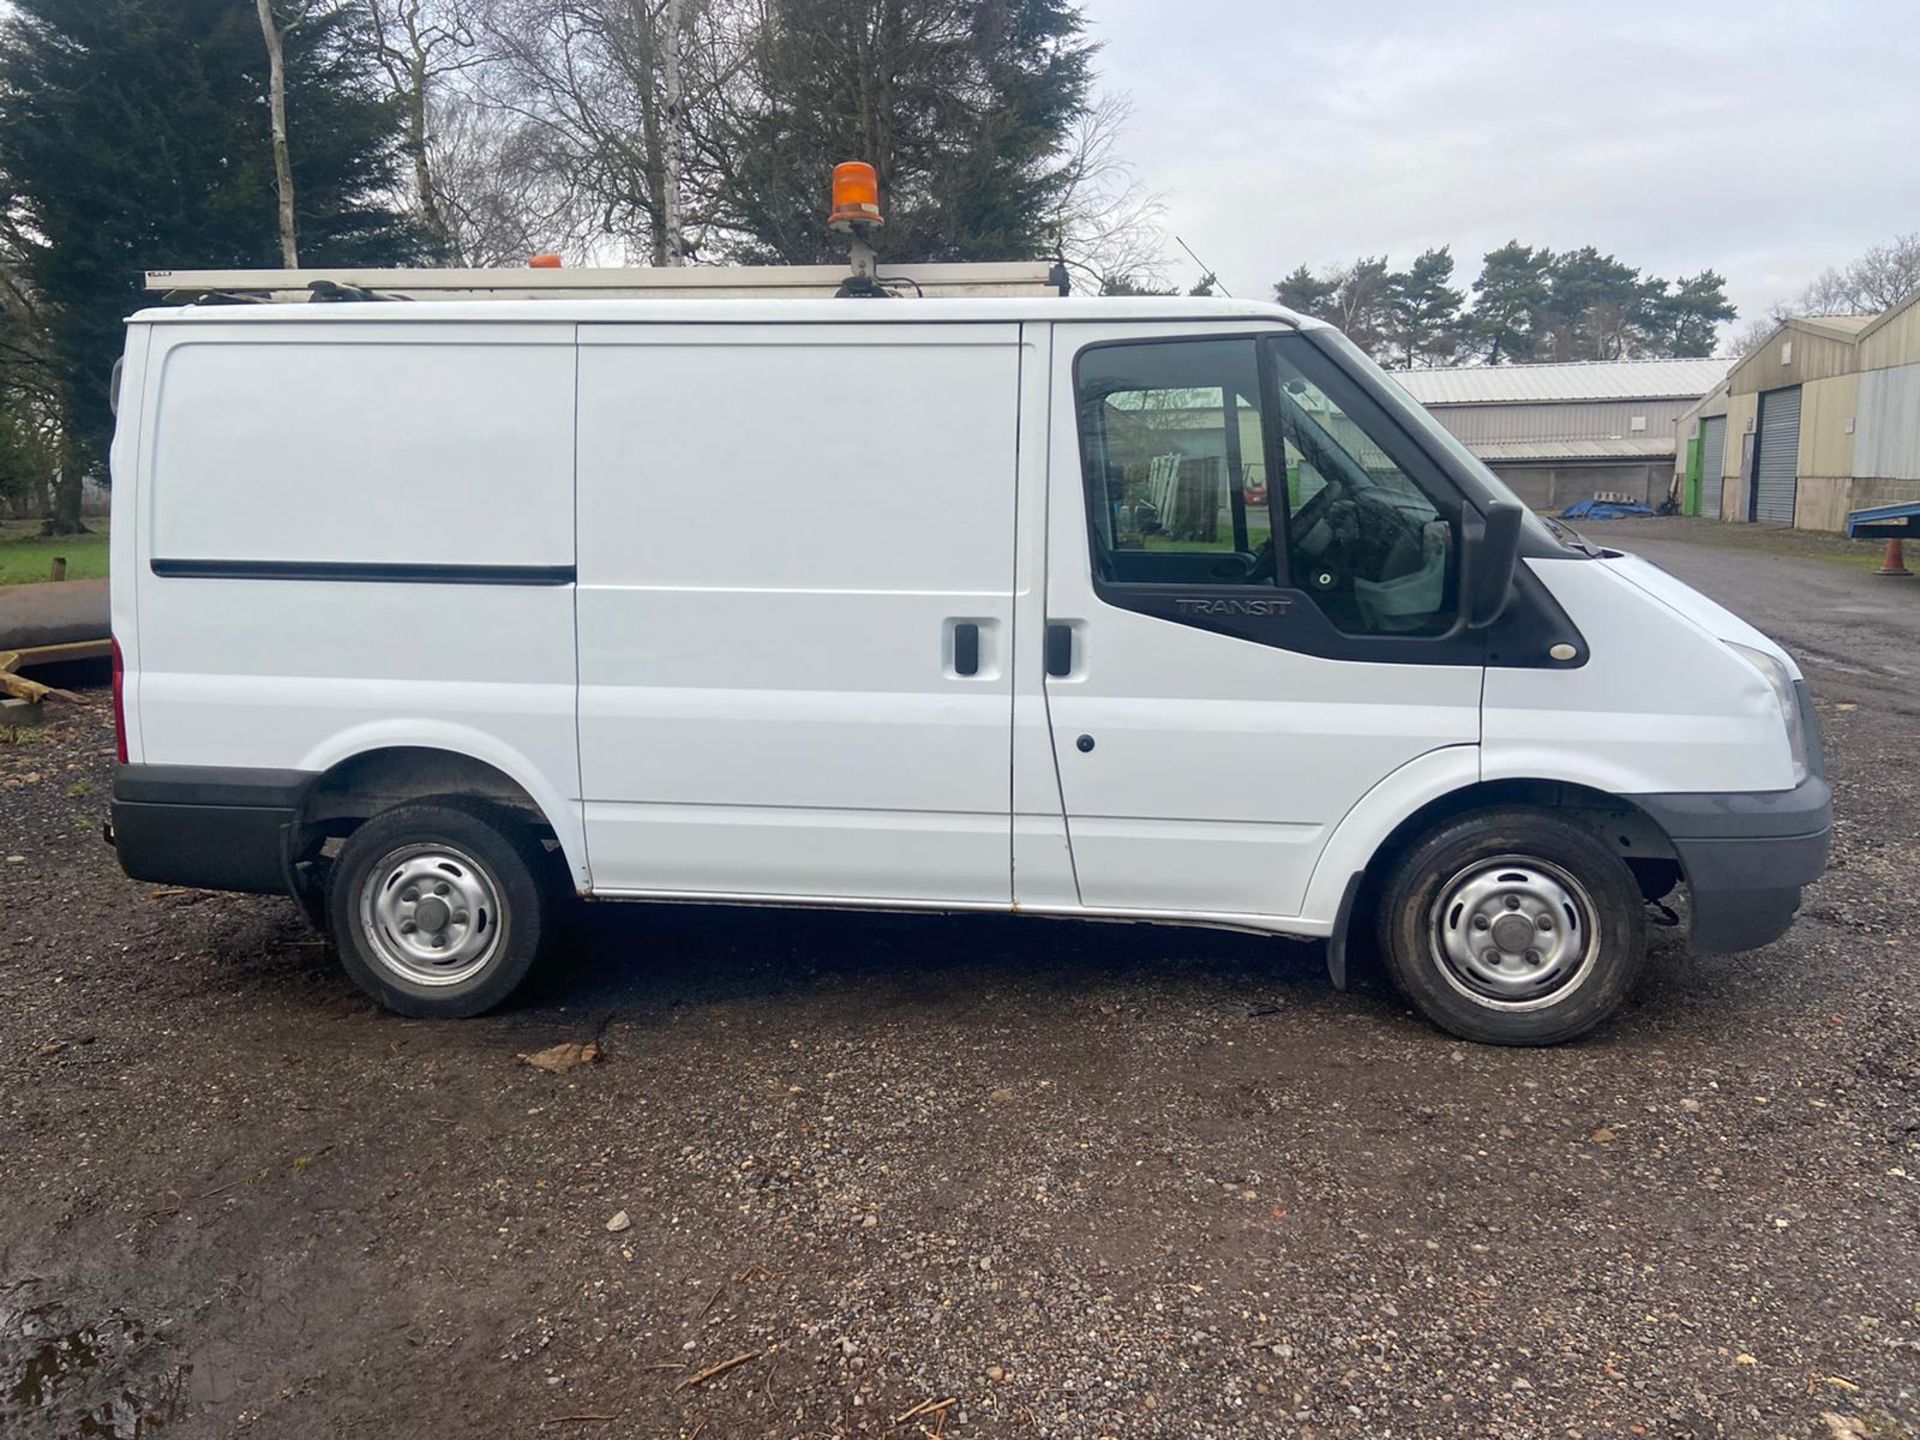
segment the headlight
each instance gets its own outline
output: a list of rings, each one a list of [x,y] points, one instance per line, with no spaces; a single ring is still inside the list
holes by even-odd
[[[1785,665],[1770,654],[1731,642],[1724,642],[1764,677],[1775,694],[1787,733],[1795,786],[1800,785],[1808,776],[1807,740],[1792,676]]]

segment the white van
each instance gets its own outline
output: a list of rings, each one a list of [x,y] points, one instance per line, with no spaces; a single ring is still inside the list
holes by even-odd
[[[112,598],[121,740],[112,829],[126,872],[142,880],[295,895],[329,926],[352,977],[383,1004],[413,1016],[467,1016],[501,1003],[534,967],[563,896],[988,912],[1199,924],[1327,940],[1335,983],[1364,936],[1417,1008],[1453,1034],[1498,1043],[1547,1043],[1583,1032],[1617,1008],[1644,960],[1643,904],[1686,882],[1697,949],[1739,951],[1778,937],[1826,861],[1831,813],[1810,703],[1793,659],[1751,627],[1651,566],[1542,523],[1338,332],[1266,304],[1204,299],[562,300],[194,306],[143,311],[130,321],[113,454]]]

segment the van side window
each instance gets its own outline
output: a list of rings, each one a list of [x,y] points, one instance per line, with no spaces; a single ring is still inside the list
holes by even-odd
[[[1095,578],[1111,583],[1199,585],[1274,585],[1275,569],[1256,342],[1250,338],[1117,344],[1090,348],[1079,359],[1076,382],[1082,463],[1086,486]]]
[[[1293,586],[1309,594],[1336,627],[1350,634],[1432,635],[1446,631],[1454,624],[1458,549],[1455,526],[1377,442],[1323,389],[1290,363],[1281,347],[1275,346],[1276,416],[1284,451],[1283,501],[1288,519],[1288,572]]]

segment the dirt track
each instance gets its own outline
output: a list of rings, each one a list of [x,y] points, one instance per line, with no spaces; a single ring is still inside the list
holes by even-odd
[[[98,839],[112,756],[104,703],[0,755],[0,1434],[200,1436],[918,1436],[1102,1436],[1920,1435],[1920,838],[1915,838],[1920,596],[1816,561],[1740,556],[1669,540],[1684,524],[1640,531],[1646,553],[1809,652],[1840,812],[1834,864],[1789,937],[1757,955],[1698,959],[1662,935],[1650,977],[1619,1021],[1585,1043],[1543,1053],[1478,1049],[1436,1035],[1375,982],[1332,993],[1316,948],[1198,932],[1026,921],[604,908],[523,1006],[476,1022],[432,1026],[384,1016],[358,997],[285,902],[159,891],[124,880]],[[515,1058],[558,1042],[599,1040],[604,1062],[555,1076]],[[954,1403],[889,1426],[918,1403]]]

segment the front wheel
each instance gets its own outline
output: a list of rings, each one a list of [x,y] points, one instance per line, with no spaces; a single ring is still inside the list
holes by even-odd
[[[1548,812],[1508,808],[1455,817],[1421,839],[1395,863],[1385,882],[1379,932],[1387,967],[1398,989],[1435,1025],[1463,1038],[1493,1044],[1540,1045],[1570,1039],[1600,1024],[1621,1006],[1643,965],[1646,945],[1639,884],[1624,862],[1594,835]]]
[[[385,1007],[416,1018],[463,1018],[481,1013],[503,1002],[526,976],[540,954],[547,924],[547,860],[529,828],[511,811],[459,796],[401,805],[372,817],[349,837],[332,869],[327,909],[343,965],[354,982]]]

